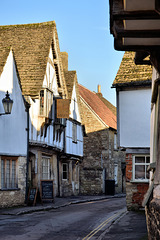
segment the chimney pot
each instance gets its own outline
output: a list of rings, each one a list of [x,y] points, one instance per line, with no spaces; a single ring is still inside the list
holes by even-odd
[[[98,85],[98,93],[101,93],[101,85]]]

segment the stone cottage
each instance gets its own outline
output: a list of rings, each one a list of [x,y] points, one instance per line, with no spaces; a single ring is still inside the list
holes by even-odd
[[[97,94],[89,90],[83,86],[79,84],[79,92],[80,96],[81,112],[82,124],[84,124],[87,136],[84,139],[84,158],[80,170],[80,194],[104,194],[107,187],[105,184],[107,180],[115,180],[116,192],[121,192],[124,186],[122,183],[122,176],[121,163],[123,159],[123,153],[118,154],[116,143],[116,131],[117,127],[116,116],[116,108],[103,97],[100,91],[100,86]]]

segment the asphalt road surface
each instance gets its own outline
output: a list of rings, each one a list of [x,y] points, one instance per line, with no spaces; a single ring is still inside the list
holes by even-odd
[[[109,227],[117,219],[123,216],[126,211],[126,205],[125,198],[114,198],[110,199],[106,199],[97,201],[75,204],[48,211],[36,212],[29,214],[22,215],[18,216],[1,216],[0,221],[0,240],[65,240],[86,240],[101,239],[104,233]]]

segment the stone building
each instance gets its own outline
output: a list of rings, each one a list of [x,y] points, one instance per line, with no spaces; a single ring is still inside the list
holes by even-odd
[[[81,85],[79,85],[80,102],[81,106],[81,112],[82,124],[84,124],[87,136],[84,139],[84,158],[80,170],[80,194],[101,194],[105,193],[106,185],[105,187],[106,180],[115,180],[116,192],[121,192],[124,187],[122,183],[122,176],[121,163],[124,159],[123,153],[118,153],[116,145],[116,130],[117,126],[116,119],[116,108],[103,97],[100,91],[100,86],[97,94],[89,90]]]
[[[118,142],[118,147],[126,151],[126,191],[127,209],[136,209],[142,207],[142,203],[144,196],[148,189],[149,183],[149,175],[147,172],[147,168],[149,164],[150,160],[150,109],[151,87],[152,68],[149,65],[137,66],[134,63],[134,52],[125,52],[123,57],[117,74],[113,83],[112,87],[116,88],[117,102],[117,120]]]

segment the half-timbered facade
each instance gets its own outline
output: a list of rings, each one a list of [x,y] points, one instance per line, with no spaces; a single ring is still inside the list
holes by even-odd
[[[78,193],[79,182],[78,173],[75,181],[71,181],[71,185],[75,185],[72,192],[65,189],[66,186],[61,186],[75,171],[74,167],[68,166],[65,164],[60,164],[62,158],[68,154],[70,159],[73,157],[76,163],[83,157],[83,142],[81,121],[78,117],[78,106],[76,103],[76,95],[74,90],[75,86],[72,84],[72,96],[68,100],[68,91],[64,74],[63,61],[63,55],[60,51],[55,21],[43,23],[3,26],[0,27],[0,56],[1,62],[0,69],[1,73],[0,90],[2,99],[5,92],[8,90],[13,100],[13,113],[9,116],[2,116],[0,125],[1,129],[1,166],[0,199],[5,199],[1,201],[1,206],[22,204],[27,197],[28,189],[30,186],[37,187],[40,192],[41,180],[49,180],[53,181],[53,188],[54,196],[64,195]],[[75,141],[67,141],[72,135]],[[61,100],[62,108],[58,105]],[[22,196],[18,197],[17,192]]]
[[[64,148],[64,152],[61,156],[59,160],[61,176],[59,176],[60,186],[60,196],[74,195],[78,195],[80,190],[79,181],[79,168],[82,161],[83,155],[83,128],[81,124],[79,97],[78,84],[76,71],[68,71],[68,54],[65,52],[61,53],[63,65],[64,73],[66,84],[68,94],[69,106],[69,116],[66,122]]]

